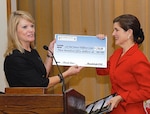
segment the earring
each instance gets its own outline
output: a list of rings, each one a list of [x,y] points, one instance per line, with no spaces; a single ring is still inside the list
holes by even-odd
[[[128,40],[130,37],[131,36],[128,36]]]

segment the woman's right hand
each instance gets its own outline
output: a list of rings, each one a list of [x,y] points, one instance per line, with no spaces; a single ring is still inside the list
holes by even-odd
[[[48,47],[51,52],[53,53],[54,51],[54,44],[56,43],[56,39],[52,40],[54,41],[51,41]]]
[[[105,35],[103,34],[98,34],[95,36],[102,40],[103,39],[108,36]]]

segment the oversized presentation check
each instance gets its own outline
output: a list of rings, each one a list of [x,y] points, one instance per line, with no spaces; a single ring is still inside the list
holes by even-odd
[[[54,46],[54,56],[56,60],[58,65],[65,66],[71,66],[75,65],[87,67],[95,67],[106,68],[107,66],[107,38],[101,39],[97,38],[96,36],[78,35],[60,34],[55,34],[56,42]],[[53,61],[53,64],[56,65],[55,61]]]

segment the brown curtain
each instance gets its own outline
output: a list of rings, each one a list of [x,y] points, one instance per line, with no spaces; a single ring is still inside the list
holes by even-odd
[[[11,12],[11,0],[7,0],[7,17],[8,19]]]
[[[54,38],[54,34],[59,33],[75,34],[90,35],[95,35],[101,33],[107,34],[108,38],[108,59],[116,47],[113,44],[113,39],[111,35],[112,33],[112,20],[117,16],[121,14],[129,13],[137,16],[141,23],[143,29],[145,33],[145,40],[141,49],[146,55],[150,60],[150,50],[149,52],[150,46],[149,44],[150,40],[150,32],[149,34],[150,26],[150,0],[17,0],[17,9],[27,11],[31,13],[34,17],[36,21],[36,42],[37,48],[43,60],[44,60],[46,53],[43,49],[43,45],[48,45],[50,41]],[[73,88],[83,94],[86,98],[87,104],[91,102],[107,95],[110,93],[110,82],[108,76],[98,76],[95,71],[95,68],[85,68],[79,74],[73,77],[66,80],[66,84],[67,88]],[[61,84],[59,84],[53,88],[53,93],[61,93]],[[54,67],[51,75],[58,73],[57,68]],[[62,66],[61,71],[66,70]]]

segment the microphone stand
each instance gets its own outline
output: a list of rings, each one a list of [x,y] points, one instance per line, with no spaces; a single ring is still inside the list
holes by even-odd
[[[60,78],[62,81],[62,91],[64,95],[65,90],[66,90],[64,78],[61,71],[55,58],[53,54],[54,53],[51,53],[53,58],[55,62],[57,67],[60,74],[59,73]]]
[[[58,75],[62,83],[62,91],[64,95],[66,89],[65,84],[64,78],[61,71],[55,58],[53,54],[48,48],[45,44],[43,47],[43,48],[51,53],[52,56],[56,64],[57,68],[59,72],[59,75]]]
[[[66,96],[65,92],[66,90],[64,78],[61,71],[55,58],[52,52],[49,50],[50,51],[55,62],[57,67],[60,74],[61,75],[58,75],[62,81],[62,85],[63,99],[64,109],[64,113],[66,113],[67,105],[66,107],[67,103]]]
[[[61,71],[55,58],[52,52],[51,51],[51,49],[50,51],[46,45],[44,45],[43,48],[51,53],[51,54],[55,62],[58,69],[59,73],[58,75],[61,81],[62,85],[63,101],[64,103],[64,113],[66,113],[66,110],[67,106],[66,108],[67,103],[65,91],[66,91],[65,83],[64,78]]]

